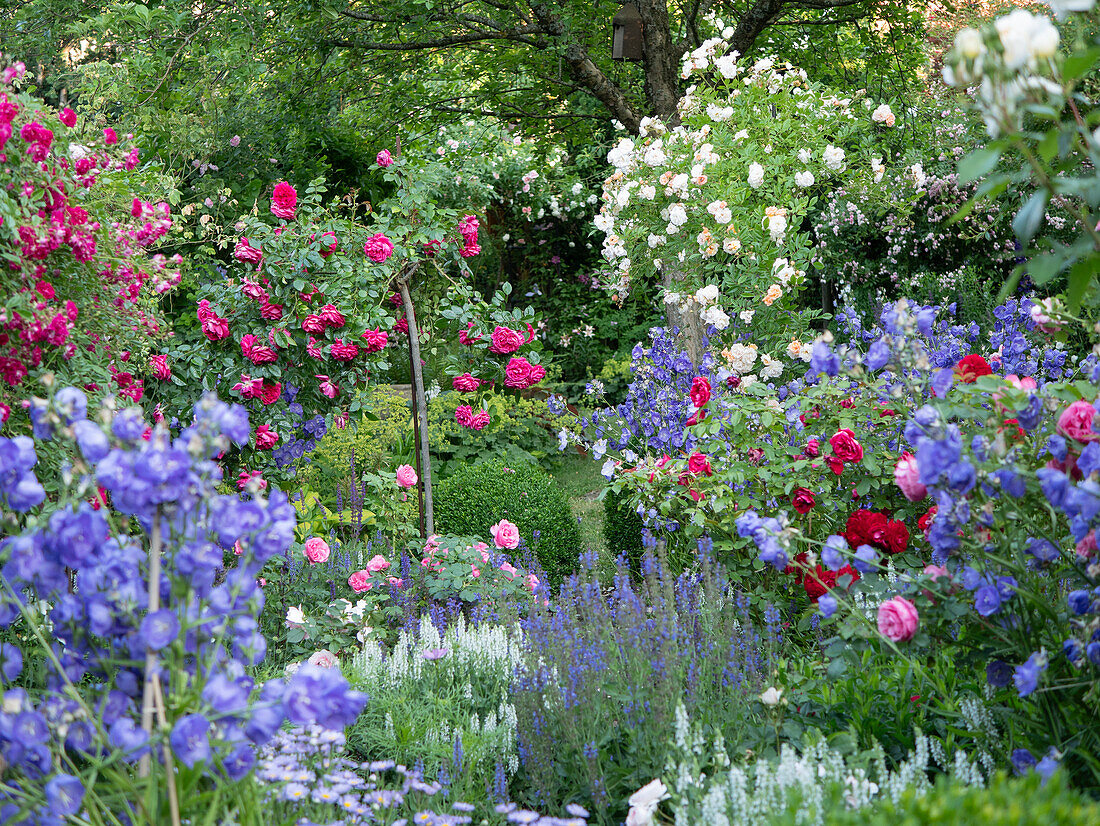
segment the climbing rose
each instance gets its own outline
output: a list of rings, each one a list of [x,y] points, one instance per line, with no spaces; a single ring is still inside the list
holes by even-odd
[[[384,149],[376,155],[376,163],[381,167],[385,168],[390,166],[394,163],[392,157],[388,150]]]
[[[496,326],[491,337],[491,344],[489,348],[490,352],[498,354],[509,354],[514,352],[526,343],[525,338],[523,334],[506,327]]]
[[[258,249],[251,246],[248,237],[240,237],[234,248],[234,256],[237,260],[254,263],[261,263],[264,254]]]
[[[479,379],[475,378],[468,372],[462,375],[454,377],[452,384],[454,390],[462,392],[472,392],[477,390],[481,383]]]
[[[798,487],[792,494],[792,505],[799,514],[805,514],[815,506],[815,495],[812,491],[804,487]]]
[[[269,449],[278,443],[280,436],[267,425],[259,425],[256,430],[255,448],[262,450]]]
[[[394,245],[384,234],[379,233],[367,239],[364,245],[364,253],[372,262],[379,263],[385,262],[393,253]]]
[[[530,376],[531,366],[525,358],[519,357],[512,357],[505,368],[505,373],[506,377],[504,382],[505,386],[515,388],[526,388],[530,384],[529,380]]]
[[[374,330],[368,330],[362,334],[362,338],[366,341],[365,348],[368,353],[378,352],[384,348],[388,342],[388,333],[375,328]]]
[[[270,211],[277,217],[289,220],[294,219],[296,212],[297,195],[295,190],[288,182],[281,182],[274,187]]]
[[[855,438],[854,434],[850,429],[844,428],[837,431],[829,440],[836,457],[843,462],[857,462],[863,460],[863,448]]]
[[[328,325],[335,328],[339,328],[345,325],[345,317],[339,312],[335,306],[331,304],[327,304],[321,308],[319,315],[322,320]]]
[[[927,495],[927,487],[919,482],[919,470],[915,457],[907,451],[903,453],[896,463],[894,471],[895,482],[909,501],[914,502],[923,500]]]
[[[75,126],[77,118],[76,114],[70,107],[65,107],[59,114],[59,121],[67,127],[71,128]]]
[[[690,397],[693,404],[698,408],[704,407],[708,402],[711,396],[711,389],[709,381],[706,377],[698,376],[693,379],[690,393]]]
[[[150,365],[158,379],[167,380],[171,378],[171,373],[167,361],[167,355],[161,354],[150,356]]]

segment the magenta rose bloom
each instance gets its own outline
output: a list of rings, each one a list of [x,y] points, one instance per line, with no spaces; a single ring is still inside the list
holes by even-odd
[[[284,311],[284,305],[278,304],[264,303],[260,309],[261,317],[266,320],[273,321],[277,321],[282,319]]]
[[[519,545],[520,537],[517,526],[506,520],[502,520],[489,528],[490,532],[497,547],[512,550],[516,549]]]
[[[540,365],[531,365],[528,380],[528,386],[533,386],[545,378],[546,373],[545,368]]]
[[[59,121],[67,127],[71,128],[75,126],[77,118],[76,114],[70,107],[65,107],[59,114]]]
[[[393,253],[394,245],[384,234],[379,233],[367,239],[364,245],[364,253],[372,262],[379,263],[385,262]]]
[[[1100,439],[1100,435],[1092,430],[1092,425],[1097,412],[1092,404],[1083,400],[1074,402],[1065,409],[1059,417],[1056,428],[1058,433],[1073,439],[1083,444]]]
[[[353,343],[345,343],[341,340],[335,340],[330,347],[330,354],[334,359],[342,361],[350,361],[359,355],[359,346]]]
[[[335,328],[339,328],[345,325],[345,318],[333,304],[326,304],[321,310],[319,314],[321,319],[328,325]]]
[[[302,323],[302,329],[307,332],[319,334],[324,332],[326,328],[326,323],[320,316],[311,314],[306,316]]]
[[[389,151],[383,148],[376,156],[376,163],[381,167],[386,168],[392,165],[394,161]]]
[[[477,390],[481,383],[479,379],[475,378],[468,372],[462,375],[454,377],[452,384],[454,390],[462,392],[473,392]]]
[[[800,514],[805,514],[811,510],[816,504],[814,492],[804,487],[798,487],[792,494],[791,500],[794,508]]]
[[[274,187],[270,209],[271,213],[277,217],[289,220],[294,219],[296,213],[297,193],[293,186],[286,182],[281,182]]]
[[[479,410],[477,413],[472,415],[469,422],[468,427],[473,430],[480,431],[490,423],[490,414],[485,410]]]
[[[167,380],[171,378],[171,373],[167,361],[167,356],[162,354],[149,356],[150,365],[158,379],[163,380]]]
[[[915,634],[919,624],[919,614],[914,604],[902,597],[896,596],[879,605],[877,621],[879,631],[888,639],[894,642],[902,642],[911,640]]]
[[[914,502],[923,500],[927,495],[927,487],[920,483],[919,470],[915,456],[906,450],[898,460],[895,466],[894,473],[895,482],[909,501]]]
[[[688,470],[694,474],[703,474],[707,476],[712,475],[712,470],[707,456],[699,452],[695,452],[689,457],[688,464]]]
[[[240,237],[234,247],[234,257],[240,261],[254,263],[261,263],[263,256],[262,251],[251,246],[248,237]]]
[[[104,143],[107,145],[115,145],[118,141],[117,134],[113,128],[108,127],[103,129]]]
[[[377,329],[372,330],[368,330],[361,335],[366,343],[365,348],[368,353],[378,352],[384,348],[388,342],[388,333]]]
[[[515,388],[524,388],[528,386],[531,366],[524,357],[512,357],[505,368],[505,373],[506,377],[504,382],[505,386]]]
[[[467,404],[465,405],[461,405],[456,408],[455,417],[457,423],[464,427],[471,427],[471,423],[473,418],[473,411],[471,406]]]
[[[522,333],[516,331],[506,327],[496,326],[491,337],[491,344],[489,348],[490,352],[503,355],[513,353],[526,343],[526,339]]]
[[[689,397],[696,408],[702,408],[707,404],[711,396],[711,389],[709,381],[706,377],[698,376],[693,379]]]
[[[325,562],[329,558],[330,552],[330,547],[324,539],[315,536],[310,538],[305,542],[304,551],[306,557],[311,564],[317,564]]]
[[[355,593],[360,593],[371,590],[373,587],[370,577],[370,572],[366,570],[359,570],[350,575],[348,581],[349,585]]]
[[[829,440],[834,453],[842,462],[851,463],[861,461],[863,457],[863,448],[855,438],[854,434],[850,429],[844,428],[837,431]]]
[[[255,445],[256,449],[262,450],[271,449],[278,443],[280,436],[267,425],[261,425],[256,428]]]

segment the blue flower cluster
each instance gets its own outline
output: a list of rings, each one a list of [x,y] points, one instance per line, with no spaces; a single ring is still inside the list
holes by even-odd
[[[37,458],[33,442],[27,435],[13,438],[0,437],[0,502],[6,507],[18,512],[24,512],[42,503],[45,498],[45,491],[33,471]]]
[[[0,675],[8,684],[20,675],[25,659],[45,660],[45,689],[32,695],[19,688],[6,691],[0,719],[0,758],[6,766],[5,791],[0,794],[0,821],[13,823],[17,813],[30,823],[47,822],[63,800],[79,805],[82,781],[59,773],[62,755],[113,755],[129,763],[151,753],[161,734],[150,735],[140,723],[147,680],[156,674],[173,674],[160,686],[174,715],[167,738],[175,758],[188,767],[201,766],[218,778],[235,782],[252,771],[257,747],[268,741],[285,721],[339,728],[355,720],[365,701],[337,671],[306,666],[289,679],[256,686],[246,669],[263,661],[267,646],[256,619],[265,599],[257,578],[264,562],[285,551],[294,538],[295,510],[280,490],[267,497],[220,495],[221,468],[213,459],[233,444],[249,441],[248,413],[208,395],[194,406],[194,421],[173,438],[163,425],[151,430],[136,407],[118,412],[105,430],[88,418],[83,392],[70,388],[60,392],[39,418],[52,435],[71,439],[89,472],[74,482],[77,494],[97,484],[107,492],[113,511],[132,517],[154,540],[113,531],[104,510],[84,502],[58,504],[48,519],[39,517],[21,534],[0,540],[0,627],[9,627],[19,615],[33,623],[32,603],[47,604],[53,651],[23,650],[7,642],[0,651]],[[27,478],[34,449],[20,443],[16,465]],[[237,543],[241,550],[234,567],[223,569],[223,555]],[[164,562],[159,582],[150,588],[151,565]]]

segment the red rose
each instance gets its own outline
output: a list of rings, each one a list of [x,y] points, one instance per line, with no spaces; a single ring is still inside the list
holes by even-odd
[[[843,461],[833,456],[825,457],[825,461],[833,473],[838,476],[842,474],[844,466]]]
[[[818,440],[815,438],[811,438],[808,442],[803,452],[807,458],[817,458],[820,454],[820,449]]]
[[[691,427],[705,420],[707,411],[703,409],[697,409],[685,422],[685,427]]]
[[[353,343],[345,343],[338,338],[330,347],[330,354],[334,359],[342,361],[350,361],[359,355],[359,346]]]
[[[526,343],[525,336],[521,333],[506,327],[496,326],[491,336],[491,344],[489,348],[490,352],[498,354],[509,354],[515,352]]]
[[[813,571],[807,572],[802,583],[808,597],[815,602],[823,595],[836,586],[837,572],[830,571],[819,565]]]
[[[528,386],[532,386],[545,378],[546,372],[544,367],[540,365],[531,365],[528,380]]]
[[[270,210],[276,217],[291,220],[295,217],[297,197],[296,191],[288,182],[281,182],[274,187]]]
[[[847,409],[854,409],[855,405],[854,400],[850,398],[846,398],[840,402],[840,407]]]
[[[278,433],[271,430],[270,425],[261,425],[256,428],[255,447],[261,450],[269,449],[278,443],[280,437]]]
[[[799,487],[792,493],[791,502],[796,511],[800,514],[807,514],[815,505],[815,496],[813,492],[805,487]]]
[[[927,538],[932,521],[936,514],[938,509],[936,505],[932,505],[929,510],[918,519],[918,526]]]
[[[271,321],[276,321],[281,320],[284,310],[284,305],[278,304],[265,303],[261,307],[260,313],[262,318]]]
[[[236,244],[234,250],[234,257],[241,262],[260,263],[263,258],[263,253],[258,249],[251,246],[248,237],[241,237]]]
[[[838,581],[842,576],[847,575],[851,577],[851,578],[845,587],[846,590],[850,589],[853,584],[861,578],[859,572],[850,565],[846,565],[835,572],[835,581]]]
[[[957,378],[964,383],[974,383],[981,376],[991,375],[993,371],[988,362],[981,356],[977,354],[971,354],[961,358],[955,368],[955,373]]]
[[[167,380],[171,378],[170,368],[167,362],[167,356],[163,354],[150,355],[150,365],[158,379]]]
[[[698,408],[704,407],[708,402],[711,396],[711,389],[709,381],[706,377],[697,376],[693,380],[690,392],[690,397],[693,404]]]
[[[741,384],[741,380],[739,376],[729,376],[726,380],[727,388],[733,389],[737,388]]]
[[[697,452],[689,456],[688,465],[688,470],[694,474],[704,474],[708,476],[712,475],[712,470],[707,456],[701,453]]]
[[[282,386],[280,382],[273,385],[269,385],[265,383],[261,387],[259,397],[263,405],[267,406],[276,402],[280,397]]]
[[[884,514],[864,509],[860,509],[855,511],[848,517],[843,535],[850,547],[854,549],[862,545],[879,544],[889,521]],[[879,539],[875,538],[878,533]]]
[[[890,520],[886,527],[882,543],[887,551],[892,554],[902,553],[906,550],[910,536],[908,529],[901,520]]]
[[[835,455],[842,461],[846,463],[852,463],[861,461],[863,457],[863,448],[855,438],[855,434],[849,429],[845,428],[837,431],[829,440]]]

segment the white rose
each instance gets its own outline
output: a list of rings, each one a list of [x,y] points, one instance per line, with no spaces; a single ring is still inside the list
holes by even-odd
[[[302,609],[301,606],[293,606],[287,609],[286,618],[285,620],[287,625],[300,625],[305,623],[306,618]]]
[[[845,154],[843,150],[830,144],[824,149],[823,157],[825,165],[829,170],[838,171],[842,169],[844,165]]]
[[[755,189],[759,188],[763,184],[764,176],[764,167],[759,164],[754,162],[750,166],[748,177],[748,182],[751,187]]]
[[[751,323],[755,314],[755,310],[745,310],[741,312],[740,311],[739,316],[742,321],[747,324]]]
[[[335,655],[327,649],[323,649],[316,652],[309,657],[308,662],[311,665],[318,666],[324,668],[332,668],[338,666],[338,661]]]
[[[717,306],[713,306],[708,308],[701,314],[700,318],[705,324],[714,326],[717,330],[724,330],[728,328],[730,324],[730,318],[722,309]]]
[[[1046,18],[1039,18],[1040,22],[1036,23],[1031,36],[1031,49],[1034,56],[1041,59],[1048,59],[1057,54],[1060,37],[1057,29]]]
[[[801,163],[806,164],[810,162],[812,158],[812,152],[808,148],[804,148],[798,151],[798,157]]]
[[[639,197],[644,200],[653,201],[656,195],[656,188],[651,185],[644,185],[639,188]]]
[[[808,170],[798,172],[795,176],[795,181],[798,186],[804,188],[810,187],[816,182],[813,173]]]
[[[761,694],[761,700],[764,705],[771,707],[773,707],[779,703],[782,691],[777,689],[774,686],[769,688]]]
[[[1094,6],[1095,0],[1044,0],[1051,8],[1059,20],[1063,20],[1068,12],[1081,12],[1090,10]]]
[[[983,39],[979,31],[970,27],[961,29],[956,35],[954,43],[956,49],[963,57],[973,60],[985,53],[986,49]]]
[[[660,780],[655,779],[632,795],[628,801],[630,808],[626,822],[626,826],[649,826],[653,820],[653,816],[660,802],[668,797],[668,790]]]

